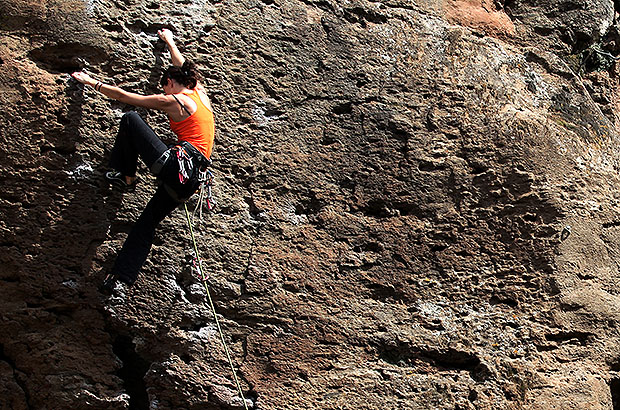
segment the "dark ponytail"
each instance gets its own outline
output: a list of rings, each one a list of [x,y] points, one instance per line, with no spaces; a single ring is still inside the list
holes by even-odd
[[[186,59],[182,67],[172,66],[167,69],[163,74],[159,84],[163,87],[167,82],[169,78],[184,86],[190,89],[194,89],[196,86],[199,79],[199,76],[196,70],[196,66],[193,62]]]

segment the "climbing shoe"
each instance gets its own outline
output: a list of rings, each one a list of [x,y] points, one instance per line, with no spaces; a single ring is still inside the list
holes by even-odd
[[[127,183],[124,175],[117,171],[110,171],[105,174],[106,180],[111,184],[123,190],[134,191],[137,184],[137,179],[130,184]]]
[[[118,276],[113,274],[108,274],[99,288],[100,292],[108,296],[112,295],[113,292],[118,282]]]
[[[104,279],[102,283],[99,288],[100,292],[107,296],[117,296],[127,291],[129,287],[133,286],[133,282],[123,277],[110,273]]]

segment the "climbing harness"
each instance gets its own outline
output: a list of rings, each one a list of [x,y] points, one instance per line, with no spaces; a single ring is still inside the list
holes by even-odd
[[[213,176],[208,169],[212,162],[207,158],[190,143],[185,141],[182,141],[177,144],[164,151],[160,157],[151,165],[151,170],[153,174],[159,177],[170,196],[178,202],[185,202],[198,191],[200,191],[199,203],[201,218],[203,205],[207,206],[208,211],[211,211],[216,205],[211,193],[211,187],[213,180]]]
[[[214,304],[210,292],[207,282],[208,278],[202,267],[202,262],[199,255],[198,248],[194,233],[189,211],[186,203],[184,203],[185,212],[195,254],[194,265],[197,269],[202,283],[203,283],[211,310],[220,338],[224,350],[230,366],[237,389],[245,410],[248,410],[246,402],[230,353],[226,343],[224,335],[218,319]]]
[[[167,162],[171,155],[171,151],[172,150],[168,149],[154,162],[150,169],[153,174],[157,176],[158,175],[159,175],[164,166]]]

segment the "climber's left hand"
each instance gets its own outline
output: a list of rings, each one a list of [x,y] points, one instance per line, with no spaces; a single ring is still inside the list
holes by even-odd
[[[86,85],[94,86],[97,82],[96,80],[95,80],[89,75],[85,73],[80,71],[81,72],[76,72],[72,73],[72,77],[76,79],[79,82]]]

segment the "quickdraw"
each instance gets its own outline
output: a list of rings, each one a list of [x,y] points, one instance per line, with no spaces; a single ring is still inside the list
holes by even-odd
[[[192,216],[192,223],[198,211],[199,215],[199,220],[202,221],[203,215],[203,210],[205,207],[208,214],[216,208],[217,203],[212,194],[212,188],[214,180],[213,174],[208,169],[202,169],[199,174],[199,180],[200,184],[198,192],[199,192],[198,200]]]
[[[176,154],[179,166],[179,170],[178,174],[180,183],[184,184],[190,179],[192,171],[194,167],[192,157],[186,150],[185,148],[180,145],[176,147]]]

